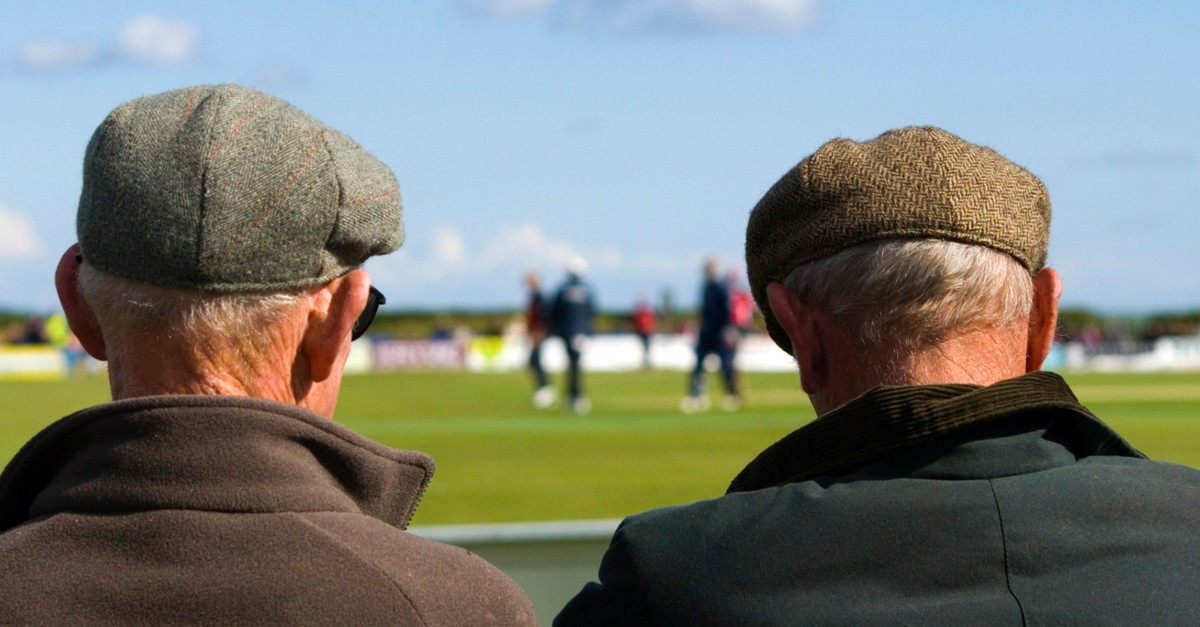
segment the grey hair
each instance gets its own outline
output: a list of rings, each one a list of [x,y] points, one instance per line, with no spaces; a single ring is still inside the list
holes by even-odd
[[[933,239],[920,239],[879,242],[853,247],[832,256],[800,266],[785,279],[784,285],[825,313],[843,331],[867,350],[886,351],[901,357],[931,347],[951,337],[973,331],[1009,327],[1028,319],[1033,301],[1032,274],[1012,256],[987,247]]]
[[[260,353],[268,340],[264,331],[286,318],[292,308],[304,298],[305,290],[276,293],[207,293],[148,284],[117,277],[95,269],[85,263],[79,268],[79,291],[95,314],[108,339],[110,333],[123,337],[129,333],[150,341],[181,338],[199,347],[211,343],[214,338],[239,338],[242,349]]]

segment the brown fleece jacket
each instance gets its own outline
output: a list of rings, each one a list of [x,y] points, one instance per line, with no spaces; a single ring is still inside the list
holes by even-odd
[[[198,396],[166,396],[125,400],[84,410],[54,423],[27,443],[0,476],[0,622],[44,624],[114,623],[496,625],[536,624],[532,607],[520,588],[499,570],[464,549],[429,541],[404,531],[433,472],[433,461],[423,453],[387,448],[306,410],[260,399]]]

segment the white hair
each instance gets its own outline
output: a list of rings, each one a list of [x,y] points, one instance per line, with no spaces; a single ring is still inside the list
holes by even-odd
[[[784,285],[826,314],[844,332],[869,351],[884,351],[900,358],[934,346],[954,336],[974,331],[1010,327],[1028,319],[1033,300],[1033,275],[1012,256],[987,247],[933,239],[917,239],[880,242],[853,247],[833,256],[800,266],[785,279]]]
[[[148,284],[117,277],[95,269],[85,263],[79,268],[79,291],[93,311],[109,345],[110,353],[124,342],[169,342],[190,347],[201,354],[206,347],[223,340],[236,339],[239,352],[248,355],[262,354],[269,341],[269,329],[281,322],[304,297],[305,291],[273,293],[208,293]]]
[[[575,256],[568,261],[567,268],[569,274],[579,277],[582,277],[587,272],[588,266],[586,260],[579,256]]]

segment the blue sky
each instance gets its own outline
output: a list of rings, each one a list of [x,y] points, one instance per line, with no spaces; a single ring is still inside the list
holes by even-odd
[[[408,240],[400,252],[367,265],[394,307],[516,306],[522,298],[520,276],[533,268],[554,284],[570,256],[583,256],[602,308],[628,308],[638,295],[671,292],[677,305],[694,304],[702,259],[709,254],[739,266],[746,216],[759,197],[785,171],[832,136],[867,139],[898,125],[934,124],[997,150],[1041,176],[1050,190],[1054,214],[1049,261],[1064,275],[1066,304],[1127,313],[1200,308],[1200,2],[1132,2],[736,0],[477,0],[414,2],[109,2],[0,2],[0,308],[54,310],[52,270],[62,250],[72,242],[83,149],[95,125],[116,105],[134,97],[193,84],[237,81],[284,98],[350,135],[393,168],[402,184]]]

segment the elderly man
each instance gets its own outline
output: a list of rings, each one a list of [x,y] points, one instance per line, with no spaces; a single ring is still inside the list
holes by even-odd
[[[1082,406],[1058,376],[1038,371],[1054,338],[1060,278],[1045,264],[1050,214],[1046,190],[1035,176],[996,153],[935,128],[904,128],[865,142],[833,140],[799,163],[768,191],[751,215],[745,241],[749,280],[773,339],[796,359],[801,383],[819,417],[765,450],[738,475],[723,498],[631,516],[619,529],[600,567],[600,583],[590,584],[559,614],[557,625],[1036,624],[1194,624],[1200,621],[1200,471],[1147,460]]]
[[[392,172],[346,136],[273,97],[231,84],[190,88],[137,99],[116,108],[98,128],[87,147],[77,222],[79,243],[65,252],[55,279],[69,324],[91,356],[108,360],[113,402],[83,410],[52,424],[24,447],[0,477],[0,621],[25,624],[533,624],[532,608],[520,589],[498,570],[465,550],[424,540],[403,531],[433,473],[433,461],[422,453],[386,448],[331,422],[350,342],[364,331],[382,298],[361,266],[369,257],[394,251],[403,242],[399,190]]]

